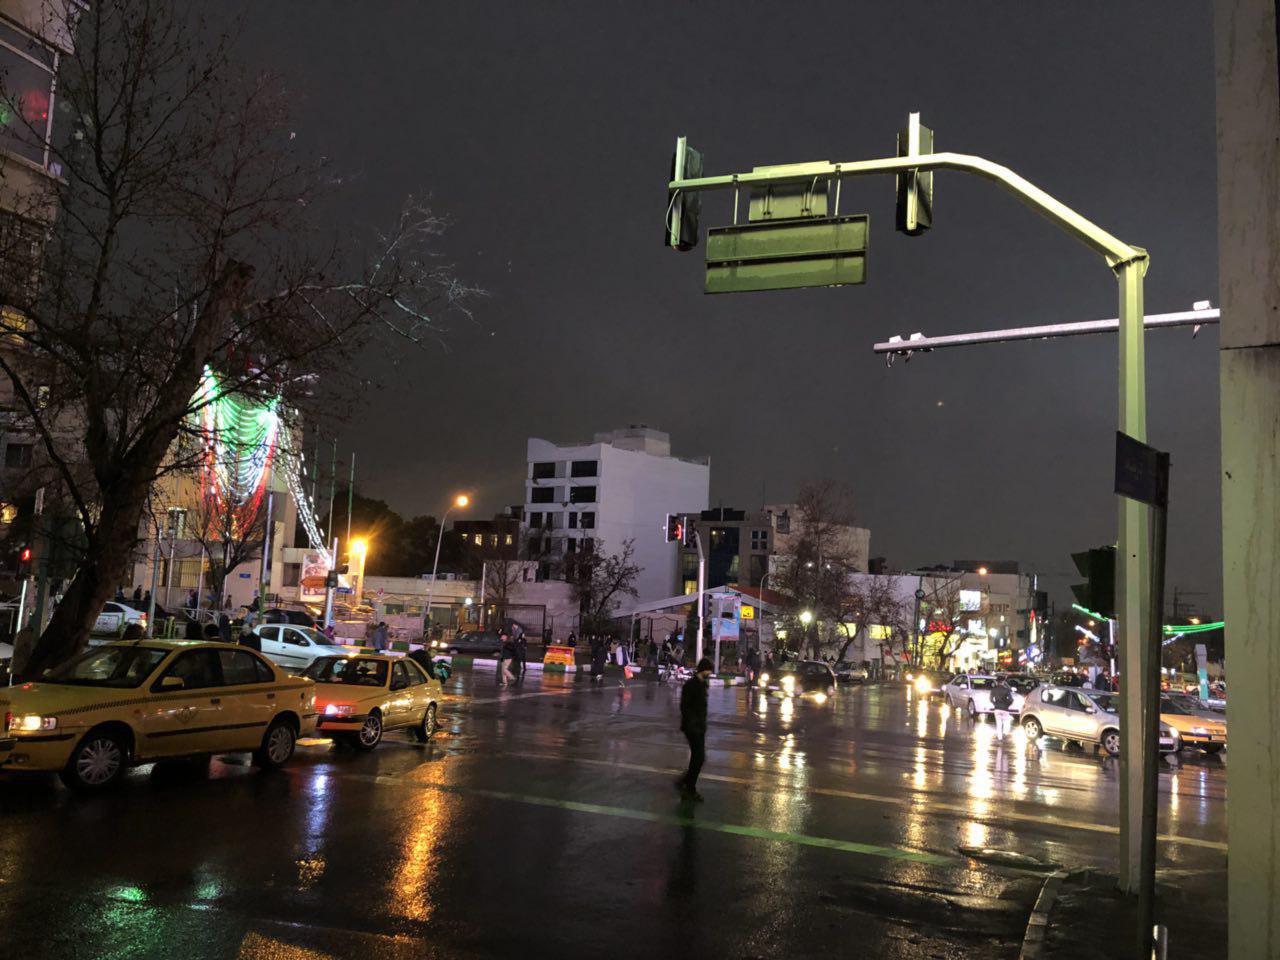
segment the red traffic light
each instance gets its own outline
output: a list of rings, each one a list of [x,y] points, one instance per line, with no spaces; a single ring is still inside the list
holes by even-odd
[[[30,561],[32,556],[32,551],[30,547],[25,547],[21,550],[20,557],[20,561],[25,563]]]

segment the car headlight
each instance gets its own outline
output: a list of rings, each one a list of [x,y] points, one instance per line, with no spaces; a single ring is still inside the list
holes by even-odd
[[[781,679],[780,684],[783,690],[789,693],[793,692],[795,685],[795,676],[788,674]]]
[[[10,732],[35,732],[57,729],[57,718],[32,714],[24,715],[17,715],[9,714],[7,727]]]
[[[327,716],[350,716],[353,712],[353,706],[349,704],[337,704],[331,703],[326,705],[323,712]]]
[[[917,691],[922,694],[929,694],[932,690],[932,684],[928,678],[924,676],[918,676],[914,682],[914,686]]]
[[[770,679],[770,675],[766,672],[761,672],[759,679],[760,684],[767,684]]]

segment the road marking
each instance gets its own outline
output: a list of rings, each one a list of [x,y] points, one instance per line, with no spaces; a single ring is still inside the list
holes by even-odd
[[[550,696],[561,696],[576,692],[577,688],[569,687],[570,688],[524,693],[482,698],[469,698],[459,695],[459,699],[450,705],[456,705],[461,706],[496,703]]]
[[[924,803],[929,809],[953,813],[968,819],[998,823],[1003,820],[1013,820],[1039,825],[1048,825],[1118,835],[1119,827],[1057,817],[1046,814],[1025,814],[1001,808],[983,814],[965,806],[928,799],[919,795],[901,796],[889,796],[821,787],[810,787],[802,791],[791,791],[825,796],[910,807]],[[560,761],[614,767],[635,771],[670,776],[678,775],[681,770],[622,762],[555,755],[509,751],[514,756],[532,759]],[[1159,834],[1158,839],[1164,842],[1198,847],[1226,852],[1228,848],[1226,843],[1169,834]],[[749,778],[703,772],[700,779],[758,788],[759,782]]]
[[[405,786],[571,811],[709,831],[834,850],[870,856],[934,865],[954,865],[960,862],[957,858],[901,848],[887,847],[817,836],[779,831],[642,810],[481,788],[421,781],[386,775],[349,774],[350,778],[369,781],[384,785]]]

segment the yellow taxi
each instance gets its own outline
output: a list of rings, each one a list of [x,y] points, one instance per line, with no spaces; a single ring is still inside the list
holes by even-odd
[[[410,658],[383,655],[321,656],[303,673],[316,683],[317,734],[367,751],[376,748],[386,730],[408,729],[423,743],[436,731],[439,698],[431,689],[428,674]]]
[[[1181,746],[1193,746],[1208,754],[1219,753],[1227,744],[1227,726],[1225,717],[1203,708],[1196,700],[1183,695],[1163,694],[1160,700],[1160,720],[1177,731]]]
[[[238,645],[192,641],[145,640],[113,643],[91,649],[47,673],[41,680],[0,689],[0,709],[5,721],[0,736],[0,771],[56,771],[71,789],[98,790],[115,783],[129,766],[167,758],[252,750],[257,765],[276,768],[291,759],[297,738],[311,734],[315,726],[315,686],[311,681],[288,675],[254,651]]]

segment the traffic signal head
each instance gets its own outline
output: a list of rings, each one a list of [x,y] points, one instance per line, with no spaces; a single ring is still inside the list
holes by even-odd
[[[898,230],[911,236],[921,235],[931,227],[933,199],[933,172],[911,169],[897,174],[896,226]],[[897,154],[900,158],[933,153],[933,131],[921,124],[919,113],[910,113],[907,126],[898,135]]]
[[[698,239],[701,195],[695,192],[691,193],[669,189],[664,239],[666,245],[685,252],[696,246]],[[670,181],[701,177],[703,173],[703,159],[700,153],[687,145],[686,137],[678,137],[672,160]]]
[[[31,548],[29,547],[23,547],[19,556],[20,562],[25,563],[29,563],[32,556]]]
[[[1115,606],[1116,547],[1106,546],[1071,555],[1078,570],[1086,579],[1086,583],[1073,585],[1071,589],[1079,605],[1108,619],[1115,619]]]
[[[684,543],[684,525],[683,518],[679,515],[668,514],[666,522],[666,541]]]

